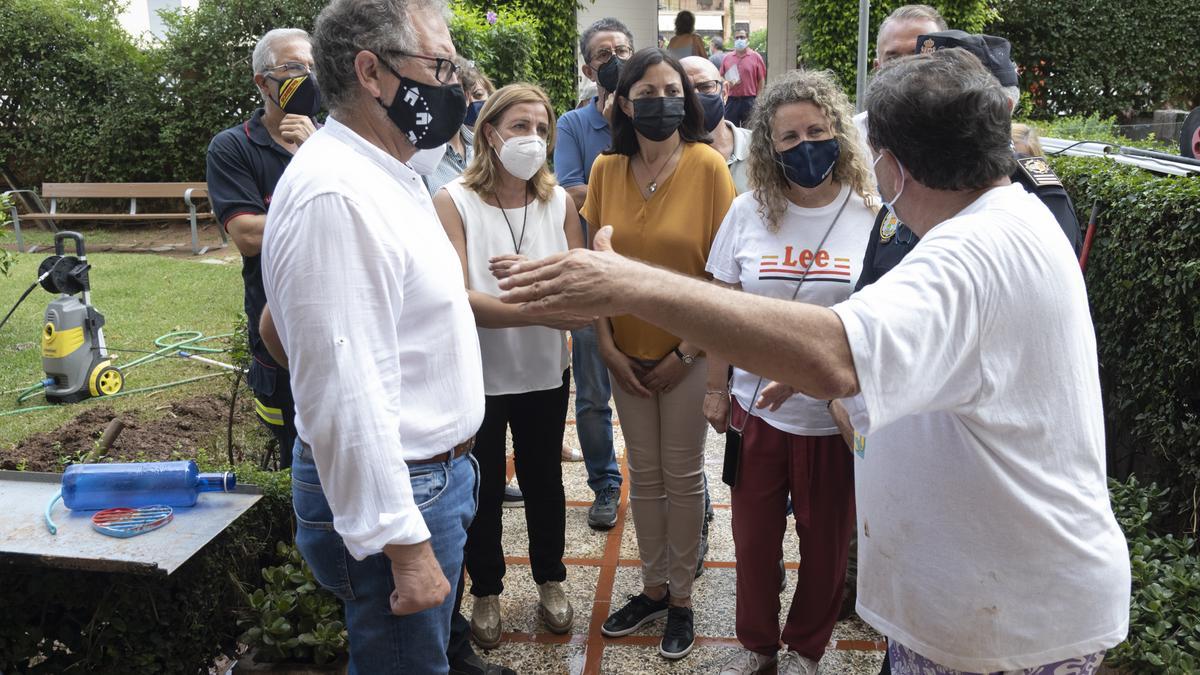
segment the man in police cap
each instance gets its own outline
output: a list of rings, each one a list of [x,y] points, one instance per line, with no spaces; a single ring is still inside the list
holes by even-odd
[[[947,30],[918,36],[914,53],[927,53],[948,48],[961,48],[976,56],[997,79],[1009,98],[1010,112],[1018,103],[1020,94],[1016,68],[1010,57],[1011,45],[1005,38],[986,35],[972,35],[959,30]],[[1027,191],[1036,195],[1054,216],[1078,256],[1082,245],[1082,237],[1073,202],[1044,157],[1028,157],[1015,153],[1018,168],[1011,177],[1012,182],[1021,184]],[[888,208],[880,209],[865,255],[863,271],[859,279],[856,291],[876,281],[899,262],[916,244],[917,238]]]

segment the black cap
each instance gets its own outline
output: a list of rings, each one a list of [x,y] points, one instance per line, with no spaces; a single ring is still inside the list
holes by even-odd
[[[1011,45],[1007,39],[988,35],[973,35],[960,30],[948,30],[934,33],[920,35],[917,39],[914,53],[921,54],[948,48],[962,48],[975,55],[983,64],[999,81],[1002,86],[1018,86],[1017,68],[1011,59]]]

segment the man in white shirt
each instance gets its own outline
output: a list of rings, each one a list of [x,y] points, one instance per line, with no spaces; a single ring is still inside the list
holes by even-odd
[[[449,623],[468,525],[474,514],[477,471],[468,450],[482,419],[484,398],[479,346],[457,256],[444,235],[420,176],[406,164],[419,149],[436,148],[458,131],[467,108],[453,61],[455,53],[440,0],[334,0],[319,16],[313,36],[314,62],[330,114],[326,126],[311,136],[294,157],[276,189],[263,240],[264,284],[274,321],[291,370],[299,439],[293,461],[293,499],[298,523],[297,544],[317,579],[345,602],[352,673],[446,673]]]
[[[853,421],[859,549],[858,614],[890,639],[889,655],[894,673],[1043,672],[1096,673],[1106,650],[1122,642],[1128,630],[1130,572],[1128,547],[1112,513],[1106,485],[1104,431],[1095,340],[1082,276],[1072,250],[1048,209],[1008,177],[1013,167],[1006,94],[977,58],[959,49],[900,59],[881,70],[866,93],[881,197],[921,238],[915,250],[883,278],[832,309],[737,293],[616,256],[608,247],[611,231],[601,230],[595,251],[578,251],[519,266],[507,283],[506,302],[526,302],[527,313],[564,311],[641,317],[713,354],[814,397],[843,400]]]

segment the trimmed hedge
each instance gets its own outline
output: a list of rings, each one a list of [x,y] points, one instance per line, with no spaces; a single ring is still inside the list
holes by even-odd
[[[856,89],[858,22],[858,3],[844,0],[810,0],[800,3],[797,16],[799,33],[799,49],[801,62],[808,68],[833,70],[843,87],[852,97]],[[985,25],[996,17],[988,0],[946,0],[935,4],[951,27],[975,33],[980,32]],[[908,3],[903,0],[886,0],[871,3],[868,58],[873,62],[879,25],[891,11]]]
[[[1053,157],[1050,161],[1075,200],[1081,223],[1086,223],[1093,204],[1099,201],[1104,205],[1088,262],[1086,276],[1096,333],[1104,399],[1110,475],[1123,478],[1135,472],[1144,480],[1155,480],[1172,488],[1173,530],[1182,532],[1196,517],[1194,499],[1200,484],[1200,177],[1161,177],[1102,158]]]

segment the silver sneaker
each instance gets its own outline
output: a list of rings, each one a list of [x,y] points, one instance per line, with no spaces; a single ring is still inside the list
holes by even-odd
[[[783,653],[778,659],[777,670],[777,675],[817,675],[818,671],[818,662],[812,660],[802,656],[796,652],[790,650]]]
[[[561,582],[555,581],[549,581],[537,586],[539,598],[538,612],[540,617],[552,633],[565,634],[571,629],[573,622],[573,609],[563,590]]]
[[[757,673],[769,671],[770,667],[776,663],[776,657],[772,655],[764,655],[753,651],[742,649],[721,667],[720,675],[752,675]]]
[[[470,628],[471,636],[480,647],[486,649],[493,649],[499,646],[501,631],[501,624],[499,600],[498,594],[475,598],[470,621]]]

